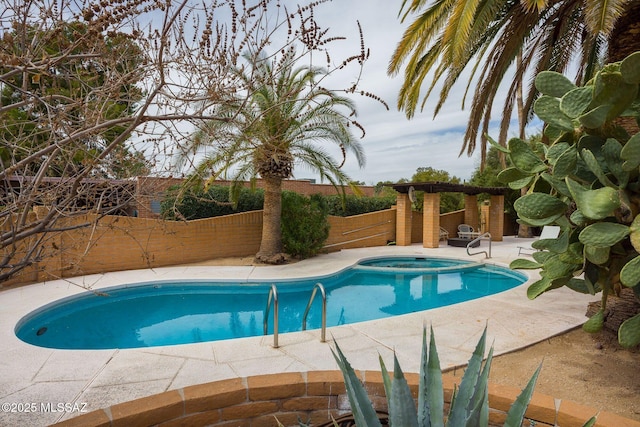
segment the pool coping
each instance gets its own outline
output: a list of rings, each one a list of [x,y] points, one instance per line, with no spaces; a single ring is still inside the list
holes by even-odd
[[[20,341],[12,331],[21,316],[53,300],[84,291],[78,284],[96,289],[128,283],[154,280],[193,279],[212,279],[269,280],[279,278],[301,278],[332,274],[353,264],[357,259],[388,255],[419,255],[469,259],[464,249],[445,246],[437,249],[427,249],[414,245],[405,247],[393,246],[344,250],[288,265],[263,267],[182,266],[110,273],[29,285],[0,291],[4,307],[0,315],[0,340],[5,344],[0,352],[0,402],[45,404],[44,409],[30,413],[0,412],[0,425],[38,426],[64,420],[83,413],[78,411],[51,411],[55,404],[61,403],[91,411],[147,396],[206,382],[276,373],[336,370],[329,344],[319,342],[320,330],[279,334],[279,348],[272,348],[272,335],[233,340],[173,346],[118,350],[58,350],[36,347]],[[425,325],[433,326],[443,369],[465,365],[486,324],[489,342],[493,342],[495,355],[511,352],[564,332],[584,323],[587,303],[598,298],[579,295],[567,289],[560,289],[530,302],[526,297],[527,283],[514,289],[479,299],[417,313],[328,328],[328,339],[336,339],[356,370],[379,370],[378,354],[389,361],[394,351],[406,372],[418,372],[422,330]],[[517,246],[526,243],[531,239],[505,238],[505,242],[492,242],[492,259],[483,262],[504,266],[517,257]],[[530,283],[538,277],[536,271],[528,273]],[[483,261],[477,254],[473,260]]]

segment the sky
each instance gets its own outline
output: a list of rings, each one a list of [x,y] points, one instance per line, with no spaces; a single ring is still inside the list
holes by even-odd
[[[403,25],[397,17],[401,1],[377,0],[334,0],[316,8],[316,19],[320,25],[328,26],[334,35],[347,35],[348,41],[339,41],[348,52],[358,51],[359,45],[357,22],[361,23],[366,46],[370,48],[370,59],[366,62],[361,81],[361,88],[382,97],[390,107],[389,111],[375,101],[361,97],[353,97],[358,106],[358,121],[365,127],[366,135],[361,141],[366,154],[366,166],[361,170],[353,158],[347,161],[344,167],[345,172],[354,180],[372,184],[382,181],[396,181],[402,178],[410,179],[419,167],[431,167],[444,170],[464,180],[468,180],[478,165],[480,153],[477,149],[472,158],[465,154],[459,156],[470,109],[461,110],[462,96],[468,80],[461,78],[437,116],[433,118],[438,92],[434,92],[427,102],[422,112],[418,111],[412,119],[408,120],[403,112],[397,110],[397,95],[402,82],[402,74],[393,78],[386,74],[388,63],[394,50],[411,18]],[[310,172],[300,169],[295,171],[295,178],[314,177]],[[338,52],[343,47],[336,43],[331,46],[331,52]],[[497,136],[497,119],[489,133]],[[495,104],[501,108],[502,101],[497,97]],[[356,75],[346,75],[345,79],[354,79]],[[499,120],[500,114],[496,113],[494,117]]]
[[[365,129],[365,136],[359,140],[365,152],[366,162],[364,168],[359,167],[353,155],[348,155],[343,170],[352,180],[372,185],[382,181],[396,182],[401,179],[410,179],[419,167],[431,167],[448,173],[463,180],[468,180],[479,165],[480,153],[478,148],[470,158],[466,153],[459,155],[469,115],[469,107],[462,109],[463,96],[468,80],[463,73],[436,117],[434,113],[439,93],[438,85],[427,101],[422,111],[418,110],[411,120],[407,119],[404,112],[397,110],[397,98],[403,77],[402,72],[393,78],[387,74],[389,61],[405,29],[415,19],[411,15],[405,23],[401,23],[398,17],[401,0],[332,0],[316,6],[314,16],[321,28],[330,28],[327,37],[344,36],[347,40],[338,40],[329,44],[331,59],[339,64],[343,59],[360,52],[359,22],[363,32],[365,46],[371,51],[360,76],[359,88],[382,98],[389,107],[388,111],[380,102],[358,95],[349,95],[357,104],[358,115],[357,120]],[[343,89],[349,87],[359,77],[360,68],[348,67],[332,75],[332,80],[322,86],[331,89]],[[497,139],[500,114],[504,97],[500,95],[501,87],[494,103],[494,119],[489,129],[489,134]],[[296,165],[293,179],[314,179],[318,182],[322,182],[317,174],[301,165]],[[280,0],[292,12],[296,10],[298,4],[305,5],[312,0]],[[338,160],[342,158],[341,150],[328,144],[322,146]],[[322,61],[314,65],[327,66],[323,54],[315,54]],[[272,41],[272,45],[277,47],[277,42]],[[509,82],[502,85],[507,88]],[[361,132],[354,133],[359,137]]]

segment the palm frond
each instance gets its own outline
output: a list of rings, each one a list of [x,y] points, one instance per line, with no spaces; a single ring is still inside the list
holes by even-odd
[[[591,0],[584,2],[585,8],[585,23],[592,35],[596,35],[601,34],[607,37],[612,31],[617,21],[624,13],[629,0]]]

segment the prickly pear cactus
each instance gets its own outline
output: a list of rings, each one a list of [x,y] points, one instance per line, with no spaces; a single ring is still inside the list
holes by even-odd
[[[515,206],[520,222],[532,226],[559,225],[562,231],[559,238],[539,240],[533,246],[540,251],[533,254],[533,260],[518,259],[511,264],[512,268],[541,268],[541,279],[529,286],[528,297],[534,298],[547,291],[565,286],[580,292],[594,294],[602,291],[602,310],[585,323],[585,330],[596,332],[602,328],[607,296],[629,286],[640,298],[640,133],[630,134],[618,124],[618,117],[632,118],[640,126],[640,52],[636,52],[621,62],[606,65],[586,86],[578,87],[559,73],[545,71],[538,74],[535,84],[541,94],[534,106],[535,114],[546,123],[542,147],[533,147],[519,139],[512,139],[506,147],[497,147],[509,156],[514,166],[501,172],[498,178],[513,189],[528,188],[527,194],[518,199]],[[628,347],[640,344],[640,314],[625,321],[620,328],[618,337],[621,344]]]

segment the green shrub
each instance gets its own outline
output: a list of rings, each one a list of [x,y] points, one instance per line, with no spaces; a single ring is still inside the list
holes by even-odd
[[[345,217],[389,209],[396,203],[396,196],[393,194],[381,197],[366,197],[362,196],[348,195],[344,198],[339,195],[322,196],[327,206],[329,215]]]
[[[285,191],[282,194],[282,220],[281,225],[283,246],[285,253],[300,258],[307,258],[316,255],[322,248],[329,235],[329,224],[326,206],[322,197],[314,194],[310,198],[293,192]]]
[[[218,216],[263,209],[264,194],[262,190],[254,190],[247,188],[241,188],[236,205],[230,201],[230,187],[222,186],[211,186],[205,191],[201,188],[188,190],[181,195],[181,187],[173,187],[168,190],[167,195],[161,203],[161,214],[163,218],[170,220],[182,219],[191,220]]]

